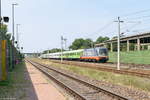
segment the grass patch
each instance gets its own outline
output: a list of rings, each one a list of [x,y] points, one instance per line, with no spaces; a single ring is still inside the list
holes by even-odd
[[[0,81],[0,98],[14,98],[22,100],[24,99],[20,99],[24,97],[25,97],[24,88],[24,84],[26,84],[30,81],[25,80],[25,77],[24,72],[26,71],[25,64],[23,61],[22,63],[21,63],[16,66],[15,67],[12,71],[8,73],[8,79],[5,81]]]
[[[113,84],[117,84],[129,87],[131,87],[135,88],[149,92],[150,92],[150,79],[138,77],[136,76],[127,75],[117,74],[110,72],[101,71],[94,69],[86,68],[78,67],[80,66],[69,65],[54,63],[53,63],[48,60],[41,60],[41,59],[39,60],[43,62],[41,63],[48,64],[54,66],[59,67],[72,72],[82,75],[87,76],[94,79],[99,80],[100,80],[113,83]]]
[[[121,60],[122,63],[127,63],[142,64],[150,64],[150,50],[147,50],[143,51],[136,51],[124,52],[120,52]],[[117,52],[109,52],[109,62],[117,62]]]

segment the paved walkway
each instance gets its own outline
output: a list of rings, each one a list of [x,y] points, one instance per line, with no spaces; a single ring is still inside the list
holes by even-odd
[[[35,93],[32,93],[32,90],[28,95],[30,96],[28,96],[30,100],[33,100],[34,96],[34,94],[37,94],[36,95],[36,99],[41,100],[66,100],[65,98],[54,86],[47,82],[47,80],[43,77],[42,73],[30,64],[28,63],[26,63],[27,70],[29,74],[30,79],[32,83],[32,85],[34,89],[34,91]]]

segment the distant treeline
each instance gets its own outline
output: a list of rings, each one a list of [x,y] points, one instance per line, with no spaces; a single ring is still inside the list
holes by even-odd
[[[108,40],[111,38],[107,37],[103,37],[101,36],[97,38],[96,41],[91,40],[93,39],[86,38],[88,39],[79,38],[74,40],[71,46],[69,46],[69,49],[72,50],[82,49],[86,48],[90,48],[94,46],[94,44],[103,43],[103,42]],[[43,51],[43,53],[52,53],[59,52],[62,50],[58,48],[53,48],[55,49],[47,50]],[[65,51],[64,49],[63,51]]]

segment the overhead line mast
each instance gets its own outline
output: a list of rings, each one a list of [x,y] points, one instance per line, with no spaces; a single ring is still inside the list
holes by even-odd
[[[63,61],[63,36],[61,36],[61,64]]]
[[[118,54],[117,63],[117,70],[120,70],[120,23],[123,23],[125,21],[120,21],[120,17],[118,17],[118,21],[114,21],[117,22],[118,22],[118,41],[117,45],[118,43],[117,50],[117,56]]]

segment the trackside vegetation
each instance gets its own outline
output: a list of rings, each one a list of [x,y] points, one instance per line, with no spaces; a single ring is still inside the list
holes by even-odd
[[[29,87],[29,82],[31,81],[27,80],[26,81],[26,76],[24,72],[28,71],[27,70],[25,67],[25,63],[23,62],[19,64],[15,67],[15,69],[10,72],[9,71],[9,76],[7,80],[3,81],[0,82],[0,100],[26,100],[25,97],[26,97],[25,88],[28,87]]]
[[[145,50],[143,51],[136,51],[122,52],[120,53],[121,57],[121,62],[123,63],[127,63],[142,64],[150,64],[150,50]],[[117,62],[117,52],[109,52],[109,62]]]

